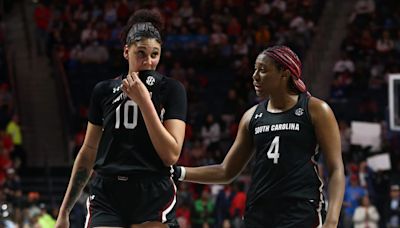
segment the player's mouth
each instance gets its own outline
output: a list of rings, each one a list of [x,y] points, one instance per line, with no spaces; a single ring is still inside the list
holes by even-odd
[[[255,89],[256,92],[260,91],[262,89],[260,85],[253,83],[253,85]]]

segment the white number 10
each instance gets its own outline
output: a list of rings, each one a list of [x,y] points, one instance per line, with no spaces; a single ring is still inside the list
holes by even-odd
[[[270,159],[273,159],[273,163],[276,164],[278,163],[279,155],[280,157],[279,150],[279,136],[275,136],[275,138],[273,140],[267,153],[267,157]]]
[[[138,107],[136,103],[131,100],[127,100],[124,105],[124,113],[123,124],[126,129],[133,129],[137,126],[138,112]],[[121,103],[116,109],[116,115],[115,128],[118,129],[120,128],[121,108]],[[128,115],[129,113],[129,107],[133,107],[133,119],[130,123],[129,120]]]

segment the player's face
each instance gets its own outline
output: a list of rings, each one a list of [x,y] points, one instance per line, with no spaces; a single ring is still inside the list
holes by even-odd
[[[268,96],[286,83],[284,79],[282,71],[277,68],[275,62],[266,55],[261,53],[257,58],[255,64],[255,69],[252,77],[253,79],[253,83],[257,96],[264,98],[268,97]]]
[[[129,66],[129,72],[137,72],[143,70],[155,70],[160,60],[161,50],[161,44],[155,39],[151,38],[149,39],[143,39],[139,41],[133,43],[129,47],[125,44],[124,53],[124,57],[128,60]]]

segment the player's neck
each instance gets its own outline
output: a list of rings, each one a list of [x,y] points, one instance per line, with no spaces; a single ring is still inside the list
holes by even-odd
[[[297,104],[298,99],[299,95],[297,94],[287,94],[287,93],[284,95],[270,95],[267,110],[273,112],[282,112],[288,110]]]

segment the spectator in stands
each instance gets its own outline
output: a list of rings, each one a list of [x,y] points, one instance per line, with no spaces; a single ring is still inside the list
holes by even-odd
[[[359,165],[359,170],[358,172],[359,176],[359,180],[360,186],[367,190],[367,191],[369,198],[372,202],[376,202],[376,195],[374,187],[374,182],[373,184],[375,173],[368,165],[366,160],[362,160]]]
[[[378,212],[375,206],[370,203],[370,200],[368,195],[364,195],[360,200],[361,201],[360,205],[356,208],[353,216],[354,228],[379,228],[378,224],[380,217]]]
[[[81,41],[83,44],[91,42],[97,39],[98,35],[97,31],[94,27],[94,26],[93,22],[91,22],[87,24],[86,28],[82,31],[81,36]]]
[[[19,175],[17,175],[15,169],[13,168],[8,168],[6,172],[7,174],[5,182],[3,186],[4,190],[4,194],[5,193],[7,197],[7,201],[11,202],[15,205],[18,205],[19,197],[21,195],[22,191],[21,187],[21,183]]]
[[[376,46],[376,42],[372,35],[371,31],[367,29],[364,29],[361,34],[361,36],[358,41],[358,43],[359,47],[362,52],[360,53],[370,54],[372,50],[374,50]]]
[[[50,28],[52,17],[52,11],[49,7],[42,3],[40,0],[34,11],[34,19],[36,26],[35,38],[37,47],[36,46],[38,55],[42,55],[42,54],[46,53],[46,47],[48,38],[48,34],[50,30]]]
[[[247,111],[242,118],[236,139],[222,163],[217,165],[193,168],[175,167],[175,178],[184,181],[209,184],[214,183],[227,183],[233,180],[243,169],[254,154],[255,158],[252,180],[247,199],[247,205],[244,220],[246,227],[264,227],[266,223],[273,227],[281,225],[309,227],[322,224],[326,227],[337,227],[344,191],[344,169],[341,155],[340,136],[336,120],[332,111],[326,103],[308,94],[306,87],[301,78],[301,61],[290,48],[283,46],[273,46],[261,52],[256,59],[253,81],[257,95],[265,100]],[[327,164],[329,180],[329,206],[326,220],[322,222],[322,182],[317,173],[316,152],[317,145],[322,147]],[[310,210],[303,211],[305,206]],[[304,214],[296,214],[302,210]],[[313,205],[310,207],[310,198]]]
[[[191,226],[191,215],[190,206],[192,202],[190,200],[190,203],[186,202],[182,203],[179,207],[178,205],[176,213],[178,223],[180,228],[190,228]]]
[[[208,151],[213,151],[217,150],[219,141],[221,137],[221,128],[220,124],[216,121],[213,114],[209,113],[206,118],[205,123],[201,130],[201,135],[203,139],[203,143],[207,148]]]
[[[23,141],[21,129],[19,122],[19,116],[16,114],[14,114],[11,120],[8,124],[6,128],[6,133],[10,135],[11,136],[14,147],[14,148],[11,155],[12,159],[15,163],[16,164],[20,164],[22,168],[26,166],[26,154],[25,150],[23,146]]]
[[[234,185],[235,193],[234,197],[233,197],[229,211],[233,226],[234,227],[240,227],[241,222],[244,215],[246,204],[246,195],[244,187],[244,183],[240,182],[236,182]]]
[[[13,167],[13,165],[12,161],[9,157],[9,155],[8,151],[5,150],[1,142],[0,143],[0,186],[4,184],[5,183],[7,174],[6,174],[8,169]]]
[[[193,207],[191,215],[192,227],[193,228],[203,228],[204,226],[209,227],[214,227],[215,221],[215,205],[213,201],[210,196],[210,192],[209,188],[205,187],[204,187],[201,193],[201,197],[195,201]]]
[[[357,15],[360,14],[369,14],[374,12],[375,10],[375,1],[373,0],[358,0],[356,4],[355,5],[355,11],[354,11]]]
[[[367,194],[366,190],[359,185],[359,182],[358,177],[355,173],[350,176],[350,185],[346,185],[346,191],[345,191],[343,204],[344,208],[344,223],[345,227],[349,227],[351,226],[355,210],[359,205],[361,199]]]
[[[383,54],[381,55],[387,54],[393,50],[395,44],[390,35],[389,31],[386,30],[382,32],[382,36],[377,40],[376,45],[376,50],[379,52],[377,53]]]
[[[85,63],[91,64],[89,63],[98,64],[102,64],[106,62],[108,60],[109,56],[108,50],[101,44],[97,41],[93,41],[84,49],[82,55],[81,60],[84,64]]]
[[[40,203],[42,204],[39,204],[40,212],[38,219],[38,223],[40,224],[41,228],[54,228],[55,226],[56,220],[47,212],[47,208],[45,204],[44,203]]]
[[[221,189],[217,195],[216,200],[215,206],[216,208],[216,226],[221,228],[225,220],[230,220],[231,217],[229,213],[229,209],[231,206],[232,200],[234,197],[236,193],[232,188],[231,184],[227,185],[225,185],[223,189]]]
[[[390,190],[390,199],[389,204],[387,208],[388,212],[388,219],[387,224],[388,228],[395,228],[400,227],[400,189],[399,185],[392,184]]]
[[[335,63],[333,70],[334,73],[341,73],[346,72],[353,73],[355,70],[354,62],[350,59],[346,52],[342,52],[341,54],[341,58]]]

